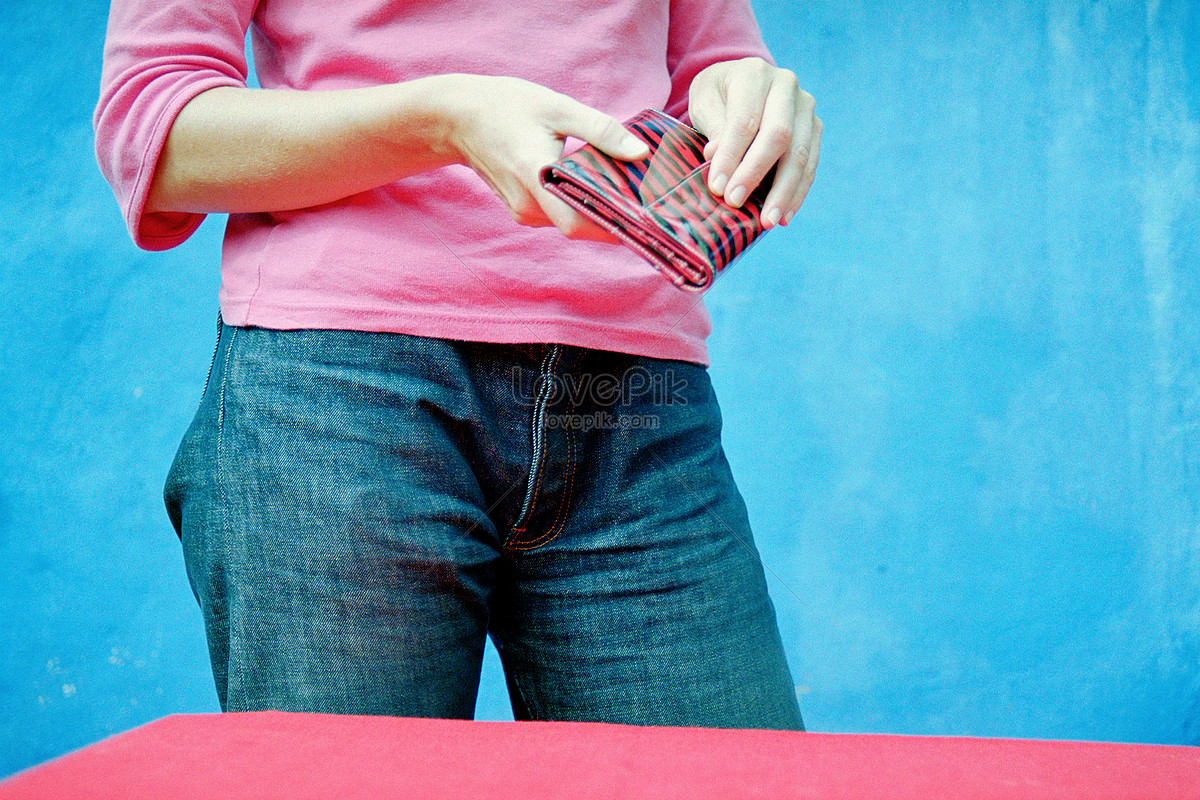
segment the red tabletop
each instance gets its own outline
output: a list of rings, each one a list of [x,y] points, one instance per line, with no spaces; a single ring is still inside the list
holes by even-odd
[[[473,798],[655,798],[775,798],[929,800],[956,798],[1078,798],[1086,800],[1200,798],[1200,748],[1098,743],[639,727],[591,723],[480,722],[258,712],[231,714],[170,716],[0,781],[0,800],[48,798],[267,799],[339,798]]]

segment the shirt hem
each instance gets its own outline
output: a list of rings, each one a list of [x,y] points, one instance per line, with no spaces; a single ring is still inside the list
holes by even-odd
[[[670,328],[666,332],[598,324],[576,318],[551,317],[525,318],[470,317],[430,314],[417,315],[370,309],[266,307],[260,302],[255,302],[252,312],[248,304],[224,300],[221,304],[222,317],[231,324],[283,330],[318,329],[388,332],[465,341],[513,344],[550,342],[670,360],[686,361],[708,368],[710,364],[706,343]]]

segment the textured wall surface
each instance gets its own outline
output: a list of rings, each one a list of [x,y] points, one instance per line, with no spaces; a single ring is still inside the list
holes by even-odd
[[[808,724],[815,729],[1200,744],[1200,2],[1071,0],[932,3],[756,0],[772,50],[817,97],[826,132],[819,185],[791,228],[769,236],[711,290],[713,379],[725,412],[725,446],[750,508]],[[0,27],[0,130],[8,144],[0,196],[0,278],[8,306],[0,321],[0,638],[0,776],[168,713],[216,710],[199,619],[160,497],[162,479],[202,388],[213,337],[220,219],[212,219],[183,247],[157,256],[134,250],[92,158],[90,116],[96,95],[106,2],[47,4],[17,0]],[[505,717],[502,681],[489,660],[479,715]]]
[[[712,294],[719,376],[726,400],[729,448],[778,579],[775,596],[792,646],[804,707],[813,728],[1198,743],[1200,739],[1200,321],[1200,3],[902,2],[761,4],[760,17],[770,41],[818,97],[828,129],[820,185],[795,229],[775,237]]]

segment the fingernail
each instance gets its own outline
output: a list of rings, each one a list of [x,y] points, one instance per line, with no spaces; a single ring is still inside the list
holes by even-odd
[[[710,190],[715,194],[719,195],[723,193],[728,181],[728,176],[722,173],[715,176],[710,182]]]
[[[631,134],[627,134],[622,141],[622,146],[624,150],[631,155],[639,154],[643,155],[648,154],[648,147],[646,143]]]
[[[740,206],[745,199],[747,193],[745,187],[739,185],[730,191],[725,200],[732,206],[736,207]]]
[[[795,212],[789,212],[783,217],[782,224],[785,226],[789,225],[793,217]]]
[[[766,219],[770,226],[778,225],[782,216],[782,212],[777,206],[769,210],[766,215]]]

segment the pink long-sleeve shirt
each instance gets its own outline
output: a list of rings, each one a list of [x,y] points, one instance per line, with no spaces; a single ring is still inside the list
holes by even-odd
[[[111,8],[100,97],[95,117],[97,158],[116,195],[135,243],[148,250],[168,249],[186,240],[203,219],[199,214],[145,212],[146,194],[169,128],[185,103],[213,86],[246,86],[245,34],[249,28],[260,86],[310,90],[360,87],[451,72],[513,76],[539,83],[622,119],[650,106],[684,116],[691,79],[709,63],[748,56],[769,58],[747,0],[560,0],[542,3],[522,0],[114,0]],[[223,250],[219,304],[226,323],[283,329],[310,328],[388,331],[463,340],[502,342],[555,342],[708,364],[709,315],[697,296],[681,291],[623,246],[566,240],[556,229],[520,227],[479,176],[466,167],[449,165],[317,207],[284,212],[229,215]]]

